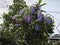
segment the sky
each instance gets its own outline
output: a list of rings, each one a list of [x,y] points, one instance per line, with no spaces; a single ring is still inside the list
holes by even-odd
[[[44,10],[48,12],[47,13],[48,13],[52,15],[53,16],[54,16],[55,25],[56,25],[60,32],[60,0],[42,0],[42,3],[46,3],[47,4],[43,7],[41,8]],[[12,4],[13,2],[13,0],[0,0],[0,16],[1,18],[4,11],[5,12],[7,13],[8,11],[8,7],[7,6]],[[39,1],[37,0],[25,0],[27,5],[30,6],[36,3],[37,2]],[[59,33],[56,28],[55,26],[54,29],[55,27],[54,32],[54,34],[58,34]],[[2,17],[0,20],[0,25],[3,21],[3,20]],[[51,11],[52,12],[49,12],[47,11]],[[55,12],[55,13],[54,14],[54,12]],[[59,13],[58,14],[58,12],[59,12]]]

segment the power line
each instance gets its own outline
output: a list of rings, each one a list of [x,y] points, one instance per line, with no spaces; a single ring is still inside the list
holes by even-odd
[[[60,12],[54,11],[47,11],[45,12],[56,13],[60,13]]]

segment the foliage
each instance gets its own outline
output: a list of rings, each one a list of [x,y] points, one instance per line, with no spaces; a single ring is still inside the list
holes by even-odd
[[[11,40],[12,43],[12,41],[16,43],[16,45],[20,45],[18,44],[23,45],[46,45],[44,44],[48,42],[47,35],[48,37],[48,33],[53,33],[54,22],[52,18],[50,16],[46,16],[44,15],[42,10],[41,9],[42,6],[46,4],[44,3],[45,4],[41,4],[42,0],[38,0],[40,1],[34,6],[32,6],[29,8],[23,0],[13,0],[13,4],[9,6],[9,10],[8,14],[3,13],[5,14],[3,14],[4,23],[2,24],[3,28],[1,35],[3,35],[1,37],[5,39],[7,39]]]

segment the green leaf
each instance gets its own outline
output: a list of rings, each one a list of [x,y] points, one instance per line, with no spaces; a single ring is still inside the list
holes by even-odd
[[[47,11],[41,10],[42,12],[46,12]]]
[[[43,2],[41,1],[43,0],[39,0],[39,3]]]
[[[46,3],[44,3],[40,6],[42,6],[46,5]]]

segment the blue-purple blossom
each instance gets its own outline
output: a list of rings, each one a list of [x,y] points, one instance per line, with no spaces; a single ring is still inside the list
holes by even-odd
[[[35,27],[36,32],[37,31],[39,30],[39,26],[37,24]]]
[[[18,18],[17,17],[17,15],[15,15],[11,18],[14,19]]]
[[[17,23],[17,24],[14,25],[17,26],[17,27],[21,25]]]
[[[28,24],[32,19],[32,16],[28,15],[30,16],[26,16],[25,19],[25,20]]]
[[[41,21],[42,19],[42,15],[38,15],[37,18],[38,21]]]
[[[20,10],[19,14],[23,14],[24,13],[24,9]]]
[[[51,23],[51,20],[47,17],[43,19],[49,24]]]
[[[41,5],[39,5],[39,9],[41,10]]]
[[[40,21],[42,20],[42,15],[39,11],[37,14],[37,20]]]
[[[31,6],[31,14],[34,14],[35,10],[35,7],[33,6]]]

